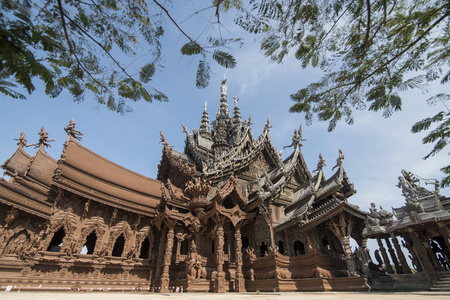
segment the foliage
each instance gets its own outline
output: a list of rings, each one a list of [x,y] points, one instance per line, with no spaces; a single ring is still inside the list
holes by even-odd
[[[236,22],[243,28],[250,32],[262,35],[261,50],[271,61],[281,63],[291,49],[303,68],[308,66],[319,67],[326,73],[318,82],[312,83],[290,96],[295,103],[290,109],[291,112],[305,113],[306,122],[311,123],[315,114],[319,120],[329,122],[328,131],[334,130],[338,121],[343,119],[349,124],[354,124],[353,111],[365,109],[382,112],[384,117],[388,117],[402,108],[402,99],[399,92],[415,88],[424,89],[428,82],[440,80],[442,84],[447,83],[450,78],[449,62],[450,58],[450,2],[442,0],[356,0],[264,0],[258,1],[252,0],[252,9],[243,12]],[[442,123],[424,139],[424,143],[437,142],[431,156],[447,145],[449,128],[448,117],[443,114],[441,120],[436,116],[418,123],[413,132],[428,129],[427,124],[442,121]]]
[[[76,102],[83,101],[87,93],[93,94],[97,102],[106,105],[109,109],[122,114],[132,110],[126,104],[126,100],[137,101],[143,99],[148,102],[168,100],[167,96],[149,84],[161,62],[162,49],[161,40],[166,24],[163,17],[167,17],[184,33],[172,18],[167,9],[155,0],[147,2],[139,0],[91,0],[87,1],[55,0],[36,1],[26,0],[0,0],[0,93],[16,99],[25,99],[22,90],[30,94],[36,89],[33,80],[40,80],[45,85],[45,93],[51,97],[57,97],[63,89],[68,90]],[[231,55],[220,50],[227,42],[221,39],[208,39],[209,43],[201,45],[186,35],[190,42],[181,49],[182,53],[187,55],[200,54],[206,59],[208,47],[217,49],[212,53],[212,58],[227,69],[237,64]],[[126,54],[126,58],[135,57],[144,47],[146,62],[141,64],[140,69],[132,69],[118,58]],[[216,8],[216,16],[219,21],[219,12],[240,6],[240,0],[220,0],[213,2],[212,8]],[[203,61],[199,66],[197,81],[197,87],[205,87],[209,81],[209,64]],[[170,1],[165,1],[164,5],[170,5]]]

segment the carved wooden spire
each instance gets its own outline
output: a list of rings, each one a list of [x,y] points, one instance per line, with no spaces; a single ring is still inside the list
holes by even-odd
[[[230,119],[229,115],[229,111],[227,101],[227,93],[226,95],[227,88],[226,83],[226,79],[223,79],[221,87],[221,94],[220,105],[216,116],[216,120],[213,123],[214,127],[213,131],[214,143],[213,147],[217,150],[217,154],[223,153],[228,147],[228,126]]]
[[[203,113],[202,112],[202,117],[199,129],[199,134],[204,137],[208,137],[210,136],[210,132],[209,117],[207,110],[207,102],[205,101]]]

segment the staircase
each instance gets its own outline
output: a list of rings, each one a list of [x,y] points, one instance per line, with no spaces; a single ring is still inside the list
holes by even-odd
[[[450,274],[446,274],[441,276],[440,275],[438,282],[430,288],[431,291],[442,292],[440,291],[450,292]],[[448,273],[447,271],[446,273]]]

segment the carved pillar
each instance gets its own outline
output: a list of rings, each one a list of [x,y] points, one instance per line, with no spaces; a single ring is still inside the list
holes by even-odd
[[[224,232],[223,228],[224,218],[221,216],[216,216],[215,220],[216,222],[216,254],[217,272],[215,281],[214,292],[221,293],[225,293],[225,273],[223,272],[224,256],[224,249],[223,251],[224,243]]]
[[[386,269],[386,270],[389,274],[393,274],[394,272],[394,270],[393,270],[389,259],[385,249],[382,242],[380,238],[377,238],[378,246],[379,244],[379,249],[382,255],[383,259]]]
[[[437,259],[437,258],[430,246],[429,239],[426,239],[426,241],[422,243],[428,254],[435,270],[441,271],[443,270]]]
[[[418,272],[422,272],[424,268],[420,260],[416,251],[412,246],[412,240],[410,236],[406,235],[405,235],[403,236],[402,236],[404,240],[404,248],[405,246],[408,250],[410,254],[409,256],[413,264],[413,269],[414,267],[417,271]]]
[[[242,239],[241,234],[240,227],[236,227],[235,230],[235,245],[236,267],[236,272],[235,287],[235,291],[238,292],[245,292],[245,280],[243,276],[242,269],[243,262],[242,259],[242,251],[241,253],[242,245]]]
[[[172,252],[174,241],[174,224],[171,222],[167,222],[168,228],[168,229],[166,237],[166,245],[164,255],[163,267],[161,279],[161,292],[167,292],[169,291],[168,287],[170,282],[169,271],[171,263]]]
[[[443,237],[448,250],[449,252],[450,250],[450,235],[449,230],[446,226],[445,223],[437,223],[439,232],[442,236]]]
[[[399,258],[402,268],[403,273],[407,274],[411,273],[411,271],[409,267],[406,259],[403,253],[396,237],[394,234],[391,234],[391,238],[393,242],[395,250],[396,250],[398,258]]]
[[[385,241],[388,248],[389,253],[391,257],[397,272],[397,274],[403,274],[403,271],[401,266],[400,265],[395,252],[388,238],[386,236]]]
[[[357,241],[358,244],[360,249],[359,249],[361,260],[362,258],[361,264],[361,268],[363,273],[365,274],[369,274],[370,272],[369,265],[370,257],[369,253],[367,249],[367,238],[359,238]]]
[[[413,243],[413,247],[417,253],[424,269],[425,269],[429,277],[432,284],[434,285],[437,281],[437,279],[434,270],[433,265],[421,241],[420,240],[417,232],[416,231],[415,233],[413,228],[408,228],[409,234]]]
[[[160,286],[161,272],[163,264],[164,255],[164,251],[166,234],[166,230],[162,230],[161,233],[157,255],[156,263],[155,280],[154,284],[155,288]]]
[[[328,223],[328,227],[334,234],[337,237],[344,248],[349,276],[359,276],[356,270],[355,262],[352,253],[350,246],[350,238],[352,230],[352,223],[351,217],[346,217],[342,212],[338,217],[338,222],[331,218]]]

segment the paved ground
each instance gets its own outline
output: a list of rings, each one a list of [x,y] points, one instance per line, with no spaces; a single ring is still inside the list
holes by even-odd
[[[197,293],[177,293],[165,294],[143,293],[100,292],[20,292],[14,291],[9,293],[0,292],[0,299],[11,300],[33,299],[52,300],[78,300],[82,299],[97,300],[139,300],[143,299],[152,300],[168,299],[168,297],[181,298],[184,300],[231,300],[248,299],[267,300],[271,299],[290,300],[345,300],[349,299],[368,300],[378,299],[387,300],[411,299],[416,300],[423,299],[427,300],[436,299],[450,299],[450,293],[419,292],[407,293],[381,293],[375,292],[359,293],[335,292],[301,293],[261,293],[258,295],[255,293],[247,293],[241,294],[231,293],[219,294]]]

